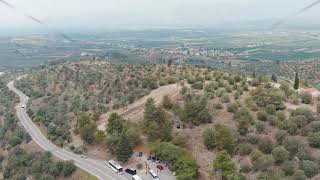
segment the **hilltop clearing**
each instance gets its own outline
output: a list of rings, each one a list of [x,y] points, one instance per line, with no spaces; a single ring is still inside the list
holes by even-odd
[[[177,99],[177,96],[179,96],[181,88],[182,87],[176,84],[170,84],[172,85],[168,85],[162,86],[154,90],[153,90],[147,95],[137,100],[133,103],[123,108],[108,112],[108,113],[101,115],[99,121],[97,122],[99,130],[103,130],[104,129],[107,122],[107,120],[112,113],[117,113],[127,119],[133,122],[137,122],[143,118],[143,114],[144,108],[146,102],[148,98],[153,98],[156,104],[160,104],[164,96],[168,96],[172,99]]]

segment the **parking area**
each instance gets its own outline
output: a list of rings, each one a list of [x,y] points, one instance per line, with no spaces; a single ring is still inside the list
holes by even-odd
[[[137,171],[137,175],[143,179],[144,180],[153,180],[153,179],[150,174],[149,175],[148,169],[151,169],[155,171],[160,179],[161,180],[176,180],[176,178],[173,174],[164,163],[160,162],[153,162],[152,160],[148,160],[147,156],[146,155],[142,155],[140,158],[136,152],[133,156],[136,162],[137,163],[132,164],[131,167],[124,167],[124,171],[127,168],[135,168]],[[131,179],[132,176],[130,174],[126,173],[124,173],[124,177],[125,176],[129,179]],[[142,169],[138,170],[136,167],[137,164],[140,164],[138,163],[142,164]]]

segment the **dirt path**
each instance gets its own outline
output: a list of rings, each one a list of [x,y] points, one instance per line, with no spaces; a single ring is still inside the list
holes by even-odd
[[[152,97],[158,105],[161,101],[163,97],[163,96],[167,95],[173,99],[174,99],[178,96],[181,89],[181,86],[180,86],[176,84],[172,84],[170,85],[162,86],[150,92],[150,94],[141,98],[133,103],[127,106],[126,107],[111,111],[107,113],[102,115],[97,123],[99,129],[103,130],[104,129],[107,122],[107,120],[110,114],[115,112],[121,115],[127,119],[133,122],[137,122],[138,121],[143,117],[143,113],[144,105],[146,102],[148,98]]]

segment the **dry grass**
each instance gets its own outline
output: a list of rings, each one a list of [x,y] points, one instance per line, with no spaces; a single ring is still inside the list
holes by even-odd
[[[83,169],[77,168],[78,169],[74,172],[70,178],[67,178],[67,180],[98,180],[98,178],[97,178],[94,176],[93,176],[85,171],[81,170]]]

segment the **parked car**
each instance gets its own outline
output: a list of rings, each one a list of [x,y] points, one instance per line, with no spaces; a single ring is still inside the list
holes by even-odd
[[[87,155],[83,154],[79,157],[83,158],[87,158]]]
[[[153,162],[157,161],[156,160],[156,157],[152,157],[151,160]]]
[[[180,129],[181,127],[180,123],[177,123],[176,126],[177,129]]]
[[[137,171],[136,170],[132,168],[129,168],[125,170],[125,172],[132,175],[136,175],[137,173]]]
[[[149,156],[148,155],[147,160],[151,160],[151,156]]]
[[[156,163],[160,163],[160,159],[158,158],[156,158]]]
[[[159,165],[157,165],[157,167],[159,170],[163,170],[164,169],[163,166]]]

